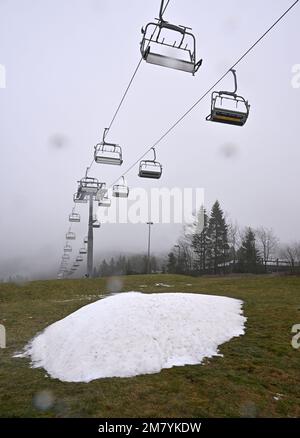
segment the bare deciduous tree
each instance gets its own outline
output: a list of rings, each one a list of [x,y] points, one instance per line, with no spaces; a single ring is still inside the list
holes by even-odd
[[[280,251],[280,256],[288,261],[292,271],[293,271],[296,265],[300,265],[300,242],[293,242],[293,243],[286,245],[283,246]]]
[[[237,222],[234,222],[234,223],[230,221],[228,225],[228,241],[232,251],[233,262],[234,266],[236,264],[238,247],[239,249],[241,242],[241,235],[240,228]]]
[[[178,240],[178,245],[180,249],[180,257],[178,261],[179,267],[184,272],[191,272],[193,265],[193,251],[191,245],[189,236],[184,236]]]
[[[260,252],[263,257],[264,261],[265,264],[271,257],[275,255],[275,252],[278,246],[279,241],[275,234],[273,230],[264,227],[260,227],[256,230],[255,234],[256,234]]]

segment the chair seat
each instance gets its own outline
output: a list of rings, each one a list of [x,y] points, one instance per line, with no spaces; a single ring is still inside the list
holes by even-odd
[[[139,177],[150,178],[155,179],[159,179],[161,176],[161,171],[159,170],[140,170],[139,173]]]
[[[125,192],[115,191],[113,194],[114,197],[123,198],[127,198],[128,196],[128,192]]]
[[[242,126],[246,123],[248,116],[248,114],[237,111],[229,110],[223,110],[217,109],[212,112],[209,119],[208,120],[221,123],[235,125]]]
[[[195,72],[195,66],[193,62],[180,59],[156,53],[150,52],[149,50],[149,53],[145,55],[145,59],[147,63],[158,65],[183,71],[194,74]]]
[[[95,161],[100,164],[118,165],[122,165],[123,161],[121,158],[117,157],[111,157],[99,156],[95,155]]]

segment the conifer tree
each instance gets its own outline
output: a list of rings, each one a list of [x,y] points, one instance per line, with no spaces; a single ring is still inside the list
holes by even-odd
[[[238,251],[238,269],[240,272],[251,273],[255,273],[259,272],[261,265],[261,259],[259,251],[256,246],[255,232],[249,227],[246,231],[241,246]]]
[[[177,263],[176,257],[173,252],[170,252],[168,255],[167,272],[170,273],[176,273]]]
[[[195,228],[194,232],[192,236],[192,247],[197,257],[195,265],[197,271],[201,273],[205,273],[207,268],[207,260],[208,238],[208,230],[209,218],[204,207],[202,206],[199,211],[197,216],[197,220],[195,224]]]
[[[228,231],[226,222],[224,216],[223,212],[218,201],[216,201],[213,206],[210,215],[207,233],[208,237],[207,259],[208,263],[209,269],[212,273],[216,274],[222,270],[224,271],[228,257],[228,252],[229,248],[228,241]]]

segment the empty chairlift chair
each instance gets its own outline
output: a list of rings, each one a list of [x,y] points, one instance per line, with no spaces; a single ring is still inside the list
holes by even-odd
[[[92,195],[96,196],[98,192],[105,184],[100,182],[96,178],[88,177],[86,173],[86,176],[83,178],[78,182],[78,186],[77,197],[82,198],[86,197],[88,195]]]
[[[71,215],[70,213],[69,218],[69,222],[78,222],[76,223],[80,222],[80,214],[75,212],[73,208]]]
[[[183,71],[190,73],[194,75],[202,64],[202,60],[196,62],[196,41],[195,37],[190,31],[191,29],[185,26],[178,25],[174,25],[164,20],[163,15],[165,8],[165,0],[162,0],[161,3],[158,22],[151,22],[146,25],[145,29],[142,28],[143,37],[141,43],[141,53],[144,60],[149,63]]]
[[[105,196],[101,199],[99,200],[98,205],[100,207],[110,207],[111,205],[111,200],[107,195]]]
[[[152,148],[152,149],[154,153],[154,159],[152,160],[143,160],[140,162],[139,169],[139,177],[147,178],[158,179],[161,177],[162,173],[162,165],[158,162],[156,160],[156,153],[154,148]]]
[[[231,69],[231,71],[234,77],[234,82],[235,88],[233,92],[223,91],[213,92],[211,98],[211,112],[209,116],[207,116],[206,120],[216,122],[238,126],[243,126],[246,122],[249,116],[250,106],[248,102],[243,97],[236,94],[237,90],[237,79],[235,70]]]
[[[82,262],[83,261],[83,257],[79,255],[79,256],[76,257],[76,262]]]
[[[87,203],[88,200],[87,199],[84,194],[80,196],[78,193],[78,192],[73,195],[73,199],[74,203]]]
[[[122,176],[122,183],[113,185],[113,195],[114,197],[123,198],[127,198],[129,195],[129,189],[126,183],[124,176]]]
[[[99,202],[103,197],[107,195],[108,190],[106,188],[106,184],[104,183],[102,183],[102,185],[100,189],[98,191],[95,197],[95,201],[98,201]]]
[[[102,142],[96,145],[94,153],[94,159],[96,163],[114,165],[122,165],[123,161],[122,156],[122,151],[121,147],[117,144],[111,143],[106,142],[105,139],[108,128],[105,128],[103,136]]]
[[[91,194],[96,194],[99,188],[99,183],[97,179],[96,178],[88,177],[83,177],[79,182],[79,189],[78,187],[79,193],[83,193],[84,195]]]
[[[93,228],[100,228],[101,226],[101,224],[98,220],[96,215],[94,215],[93,218]]]
[[[64,253],[67,253],[72,252],[72,247],[66,243],[65,247],[64,248]]]
[[[87,251],[85,247],[82,247],[81,249],[80,247],[79,254],[83,255],[87,254]]]
[[[69,230],[66,234],[66,240],[75,240],[76,238],[76,234],[74,232],[70,231]]]

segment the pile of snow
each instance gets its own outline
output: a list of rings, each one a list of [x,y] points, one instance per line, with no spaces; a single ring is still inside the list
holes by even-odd
[[[231,298],[196,294],[174,293],[145,294],[137,292],[129,292],[109,297],[85,306],[61,320],[49,326],[26,346],[22,357],[31,357],[33,367],[42,367],[54,378],[70,382],[88,382],[94,379],[109,377],[127,377],[158,372],[162,369],[189,364],[198,364],[206,357],[218,355],[218,346],[236,336],[244,334],[244,324],[246,320],[242,315],[242,302]]]

